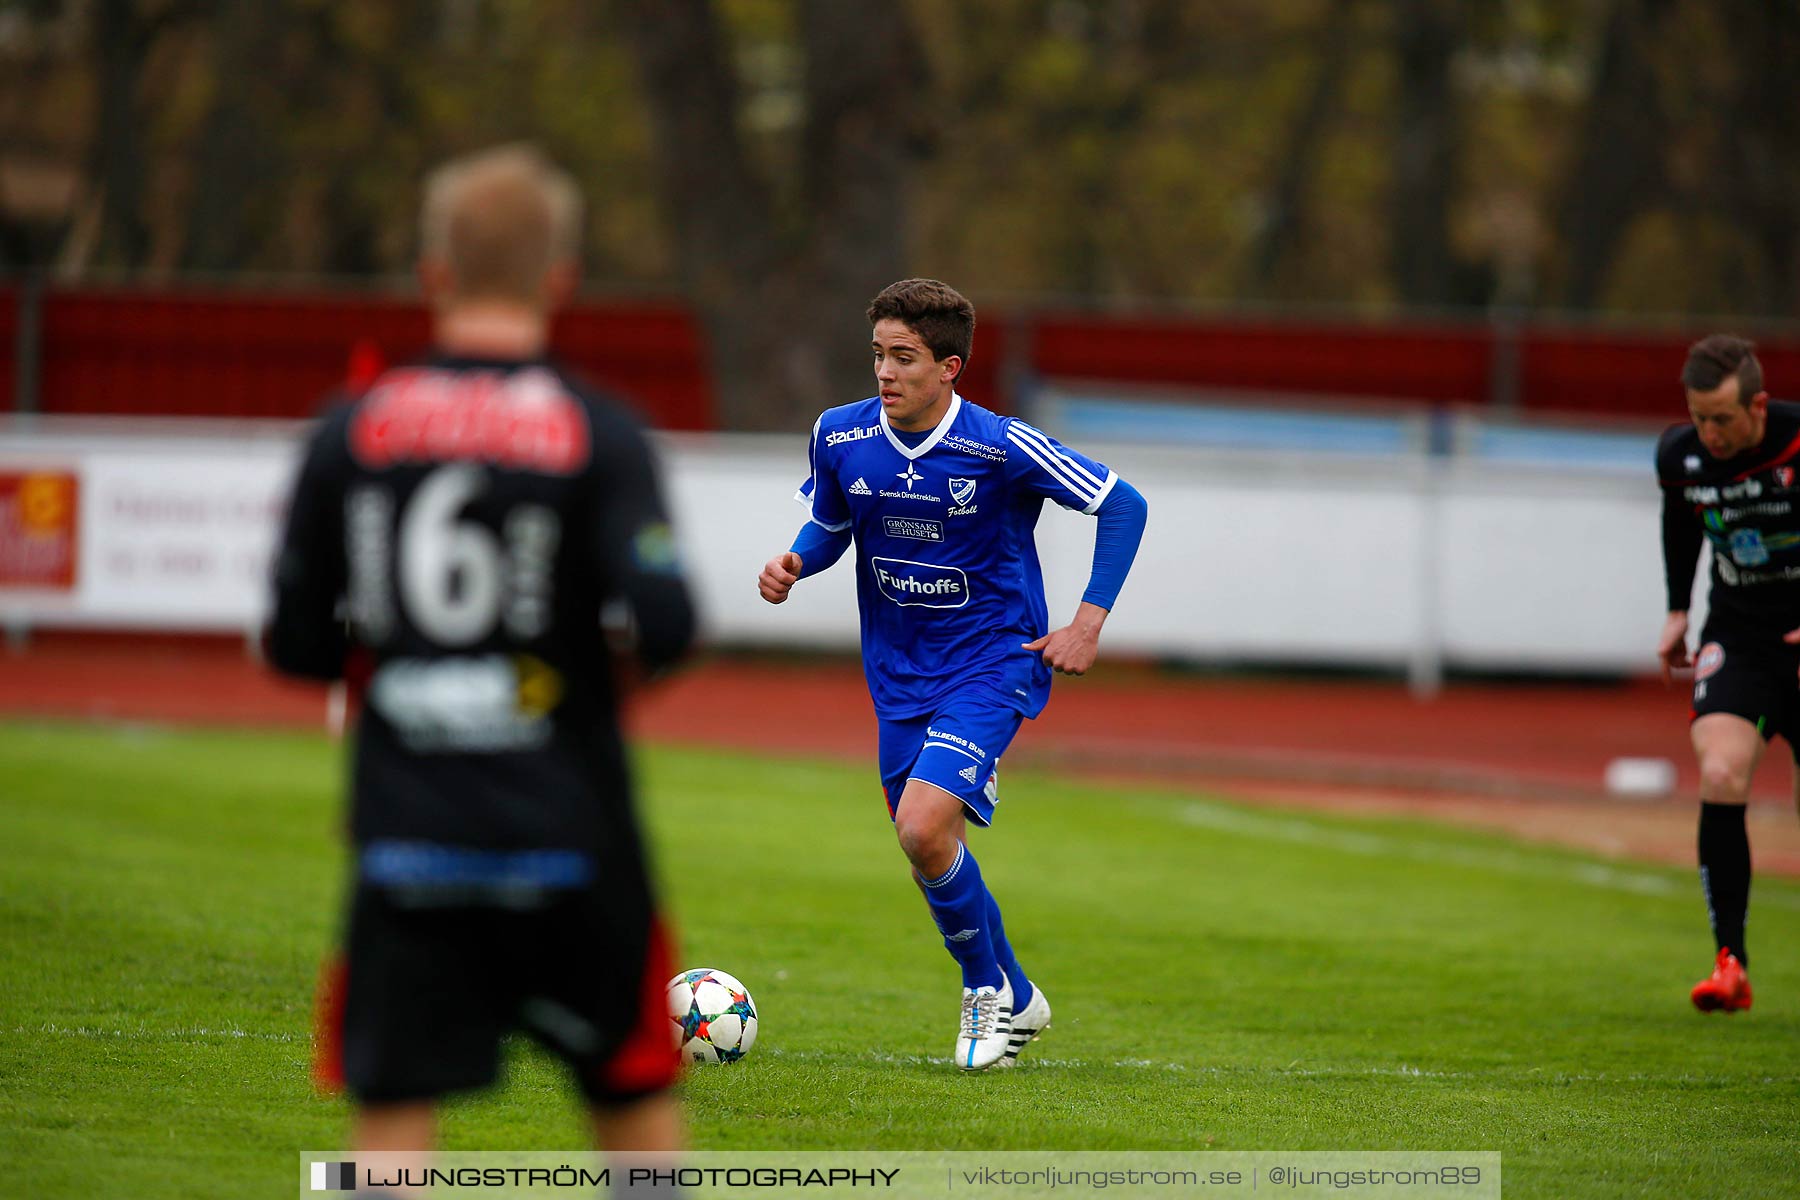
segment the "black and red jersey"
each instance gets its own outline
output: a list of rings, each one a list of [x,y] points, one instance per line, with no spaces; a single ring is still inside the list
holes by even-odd
[[[1782,633],[1800,626],[1800,428],[1800,403],[1770,400],[1763,439],[1758,446],[1724,461],[1708,454],[1691,422],[1670,427],[1660,438],[1655,462],[1663,494],[1662,538],[1669,611],[1687,610],[1701,544],[1709,541],[1713,549],[1708,620],[1752,633]]]
[[[695,623],[647,438],[624,412],[547,362],[440,357],[383,373],[323,419],[305,451],[277,559],[268,655],[286,673],[322,679],[355,678],[364,702],[355,734],[351,831],[371,882],[529,880],[539,885],[574,886],[606,872],[614,851],[637,853],[605,612],[628,616],[640,667],[654,672],[686,651]]]

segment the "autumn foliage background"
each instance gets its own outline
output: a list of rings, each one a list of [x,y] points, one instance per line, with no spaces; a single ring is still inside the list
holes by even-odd
[[[1793,121],[1800,7],[1743,0],[1393,0],[995,0],[852,4],[823,0],[400,0],[376,5],[287,0],[14,0],[0,4],[0,272],[142,283],[202,277],[403,281],[414,249],[418,179],[436,160],[502,139],[533,138],[574,170],[589,196],[585,266],[596,290],[681,297],[702,319],[726,425],[787,428],[861,382],[861,306],[880,285],[909,273],[943,276],[979,299],[1047,297],[1109,307],[1228,310],[1318,308],[1366,313],[1599,313],[1650,323],[1686,313],[1765,323],[1800,320],[1800,122]]]

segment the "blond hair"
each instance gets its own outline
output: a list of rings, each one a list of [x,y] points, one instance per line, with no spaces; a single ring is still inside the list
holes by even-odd
[[[457,298],[537,301],[547,272],[556,264],[575,261],[582,203],[572,178],[531,145],[518,142],[459,157],[435,169],[426,179],[421,218],[421,257],[445,264]]]

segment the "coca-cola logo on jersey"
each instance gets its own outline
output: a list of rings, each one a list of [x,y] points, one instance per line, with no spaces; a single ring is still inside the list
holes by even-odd
[[[348,438],[351,452],[364,465],[378,469],[400,462],[479,460],[500,466],[563,475],[575,473],[588,462],[589,440],[586,417],[554,373],[540,368],[510,373],[408,369],[386,373],[373,387],[352,420]]]

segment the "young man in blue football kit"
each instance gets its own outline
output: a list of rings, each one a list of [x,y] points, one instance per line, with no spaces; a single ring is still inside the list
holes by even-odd
[[[854,540],[863,660],[879,723],[879,769],[895,832],[964,982],[954,1061],[965,1071],[1007,1064],[1050,1023],[1050,1004],[1020,966],[1005,935],[999,908],[965,842],[966,820],[988,827],[998,799],[996,766],[1024,719],[1038,716],[1047,701],[1051,671],[1081,675],[1095,662],[1099,634],[1137,551],[1148,509],[1143,498],[1112,471],[1017,419],[1001,416],[961,398],[954,385],[970,354],[975,316],[971,302],[938,280],[911,279],[887,287],[868,307],[878,395],[822,413],[811,434],[810,474],[797,496],[811,514],[789,550],[769,561],[758,580],[764,600],[781,604],[797,581],[832,566]],[[1098,519],[1093,572],[1073,622],[1051,629],[1033,534],[1045,498]]]

